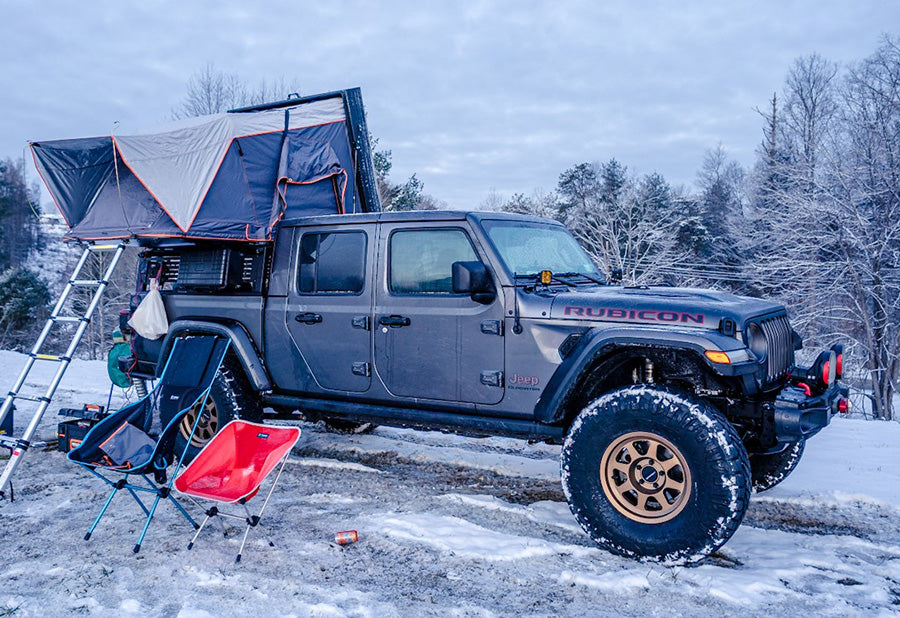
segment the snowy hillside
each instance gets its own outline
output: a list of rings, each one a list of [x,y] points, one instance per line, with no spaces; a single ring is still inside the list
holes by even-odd
[[[703,564],[690,568],[642,564],[610,555],[594,547],[570,514],[558,482],[558,448],[499,438],[472,439],[438,433],[381,428],[369,435],[341,437],[308,423],[263,521],[277,546],[272,549],[253,531],[241,565],[233,564],[240,538],[232,527],[226,540],[214,526],[205,530],[192,552],[185,549],[192,532],[171,507],[162,507],[138,556],[130,553],[140,525],[139,509],[123,495],[88,543],[81,540],[107,492],[100,482],[70,465],[59,451],[33,451],[15,479],[17,501],[0,505],[0,615],[47,616],[72,614],[200,617],[226,615],[307,616],[415,616],[794,615],[888,615],[900,609],[900,424],[838,419],[810,444],[796,473],[780,487],[754,498],[743,526],[726,546]],[[105,403],[108,383],[103,362],[75,361],[51,410],[88,401]],[[9,389],[23,356],[0,351],[0,389]],[[360,542],[343,548],[332,543],[335,531],[357,529]],[[53,437],[57,417],[46,415],[40,434]],[[28,419],[21,413],[15,421],[20,431]],[[42,376],[35,373],[30,384],[39,388]]]

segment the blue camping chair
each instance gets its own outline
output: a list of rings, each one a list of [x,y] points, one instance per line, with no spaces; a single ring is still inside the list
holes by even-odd
[[[160,377],[152,391],[136,402],[125,406],[93,427],[79,446],[68,453],[69,460],[80,465],[113,488],[84,539],[89,540],[120,488],[127,490],[147,516],[146,521],[133,551],[139,552],[159,502],[166,499],[172,502],[181,514],[197,529],[197,524],[171,494],[172,479],[167,482],[166,470],[175,460],[176,435],[186,414],[197,404],[204,410],[215,377],[230,345],[230,339],[213,336],[192,336],[176,340]],[[176,471],[183,461],[202,415],[198,414],[185,447],[178,460]],[[139,496],[139,491],[155,497],[149,510]],[[143,484],[132,484],[131,478],[142,478]]]

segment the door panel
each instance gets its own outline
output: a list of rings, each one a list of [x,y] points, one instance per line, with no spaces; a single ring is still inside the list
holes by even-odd
[[[411,228],[402,224],[383,224],[380,235],[381,253],[387,259],[386,267],[379,268],[381,277],[376,295],[374,343],[376,370],[388,391],[396,397],[492,404],[503,399],[502,375],[504,362],[503,337],[482,331],[481,322],[503,321],[503,310],[499,299],[488,305],[478,304],[467,295],[452,294],[451,267],[453,262],[481,259],[464,229],[444,224]]]
[[[316,382],[322,389],[349,392],[366,392],[371,386],[371,300],[373,287],[371,281],[373,243],[371,233],[373,225],[350,230],[320,228],[302,233],[295,241],[295,274],[285,307],[284,323],[295,349],[309,367]]]

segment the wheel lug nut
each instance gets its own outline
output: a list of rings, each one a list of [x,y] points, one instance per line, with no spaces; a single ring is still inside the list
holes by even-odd
[[[637,464],[636,469],[639,471],[643,469],[643,466],[642,465],[638,465]]]
[[[639,479],[639,484],[645,484],[645,480],[643,479]]]

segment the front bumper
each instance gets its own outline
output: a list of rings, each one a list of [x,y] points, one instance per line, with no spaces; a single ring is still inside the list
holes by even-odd
[[[831,419],[839,410],[839,401],[848,399],[849,389],[836,381],[820,395],[808,395],[804,389],[798,386],[786,386],[775,400],[774,418],[776,438],[780,444],[790,443],[813,436],[830,423]]]

